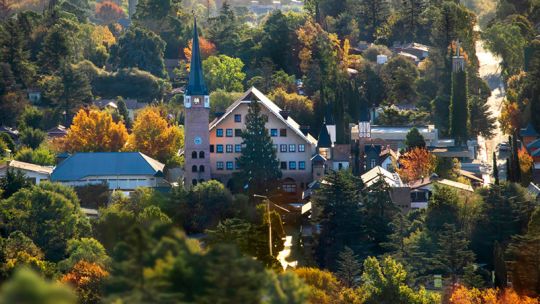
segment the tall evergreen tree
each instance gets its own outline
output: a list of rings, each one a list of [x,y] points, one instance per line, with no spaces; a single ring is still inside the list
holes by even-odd
[[[276,155],[276,151],[273,146],[273,142],[268,131],[265,126],[268,120],[267,116],[261,112],[261,105],[255,100],[250,103],[248,113],[246,117],[246,130],[242,133],[243,143],[242,155],[237,160],[241,170],[240,175],[241,179],[244,179],[250,193],[254,193],[265,194],[272,190],[282,175]]]
[[[318,210],[318,215],[313,221],[321,226],[321,232],[317,238],[316,252],[320,265],[331,269],[336,269],[336,261],[339,254],[346,245],[362,256],[367,256],[371,251],[371,244],[365,232],[365,227],[364,216],[361,209],[362,196],[360,191],[363,187],[360,179],[353,176],[349,171],[330,172],[324,179],[325,182],[321,184],[321,188],[316,191],[313,202],[314,209]]]
[[[519,163],[519,153],[518,155],[519,148],[517,140],[517,135],[516,137],[515,135],[511,137],[511,168],[513,177],[512,181],[517,183],[521,182],[521,171]]]
[[[457,144],[465,145],[468,139],[469,111],[468,95],[467,74],[466,70],[460,70],[452,73],[452,83],[450,109],[450,134],[455,140]]]
[[[124,99],[120,97],[117,103],[118,110],[119,114],[123,117],[124,123],[127,129],[131,128],[132,123],[129,115],[129,111],[128,110],[125,102]]]
[[[499,172],[498,168],[496,152],[493,152],[492,159],[493,157],[493,176],[495,184],[495,185],[499,185]]]
[[[457,282],[459,276],[463,274],[466,266],[474,262],[474,253],[468,249],[469,242],[463,232],[456,229],[455,225],[448,224],[443,225],[444,229],[439,236],[439,250],[435,257],[441,269],[442,270],[451,277],[452,283]]]
[[[218,16],[208,19],[208,34],[209,38],[216,46],[219,52],[226,55],[234,57],[238,57],[238,52],[241,42],[241,36],[242,32],[241,27],[241,23],[238,19],[235,13],[227,1],[224,1]]]
[[[346,246],[343,251],[339,254],[338,261],[338,269],[336,275],[346,287],[351,288],[356,286],[362,271],[361,270],[361,264],[358,257],[353,250]]]
[[[391,227],[388,225],[399,210],[390,197],[390,187],[381,175],[378,181],[365,190],[367,194],[364,201],[363,207],[363,211],[366,216],[366,234],[375,244],[372,254],[378,255],[383,253],[384,251],[382,244],[388,241],[388,237],[392,232]]]
[[[376,35],[377,29],[385,23],[390,12],[389,4],[387,0],[361,0],[359,4],[360,6],[359,10],[360,14],[360,24],[365,26],[365,34],[364,38],[369,41],[373,41],[376,39]]]
[[[404,23],[407,34],[410,41],[415,41],[416,35],[417,37],[417,32],[420,27],[421,23],[421,15],[424,11],[426,7],[426,0],[403,0],[403,15],[402,19]]]
[[[410,130],[407,134],[405,143],[408,148],[408,149],[419,148],[425,148],[426,144],[424,137],[422,135],[416,127],[414,127],[410,129]]]

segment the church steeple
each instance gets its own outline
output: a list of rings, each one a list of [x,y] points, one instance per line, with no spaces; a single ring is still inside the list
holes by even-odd
[[[194,24],[192,46],[192,53],[190,65],[189,82],[185,94],[191,96],[199,95],[200,96],[204,96],[208,95],[208,90],[205,83],[204,78],[201,60],[198,32],[197,26],[196,17],[194,19]]]

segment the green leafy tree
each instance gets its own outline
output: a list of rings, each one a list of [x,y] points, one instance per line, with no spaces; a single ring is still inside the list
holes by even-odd
[[[37,149],[33,150],[27,147],[23,147],[16,153],[14,158],[19,161],[40,165],[45,166],[51,166],[55,165],[56,159],[56,154],[50,150],[44,147],[38,147]]]
[[[77,263],[81,261],[85,261],[90,263],[94,263],[104,268],[106,268],[109,264],[110,260],[103,245],[96,240],[92,238],[81,238],[79,239],[72,239],[68,241],[66,250],[67,258],[59,262],[59,268],[66,271],[74,267]]]
[[[220,55],[216,56],[211,56],[203,61],[203,68],[206,80],[210,90],[221,89],[228,92],[236,92],[243,91],[243,82],[245,78],[245,73],[241,72],[244,65],[241,59],[231,57],[224,55]]]
[[[439,249],[435,258],[440,266],[444,273],[450,276],[452,283],[456,283],[459,277],[463,275],[466,266],[474,262],[474,253],[468,248],[469,242],[465,235],[462,231],[458,231],[454,225],[450,224],[444,224],[443,226],[444,230],[438,236],[439,240],[438,241]]]
[[[418,147],[421,148],[425,148],[426,144],[424,138],[417,128],[413,126],[409,131],[406,136],[406,140],[405,143],[408,148],[411,149]]]
[[[345,247],[343,251],[339,255],[338,266],[338,270],[336,273],[336,275],[345,286],[349,288],[355,287],[358,283],[359,278],[361,273],[361,265],[358,257],[349,247]]]
[[[35,107],[27,107],[23,110],[25,111],[20,115],[19,120],[19,128],[27,127],[35,129],[42,129],[42,122],[44,118],[44,113],[37,108]]]
[[[408,59],[403,56],[395,56],[384,65],[381,71],[381,76],[384,80],[388,96],[388,101],[390,104],[409,103],[416,101],[417,94],[415,83],[419,75],[417,67]]]
[[[119,38],[117,43],[111,49],[110,63],[117,68],[137,68],[149,72],[158,77],[166,77],[164,58],[165,42],[157,35],[150,31],[140,27],[132,26]]]
[[[362,274],[363,288],[366,290],[367,296],[365,303],[369,304],[374,303],[431,303],[435,304],[440,302],[440,296],[434,293],[431,293],[422,288],[416,292],[406,285],[407,273],[403,266],[390,257],[386,257],[380,263],[375,257],[368,257],[364,262],[364,273]]]
[[[36,186],[22,189],[0,203],[3,220],[1,228],[5,231],[10,232],[19,230],[33,240],[39,247],[43,249],[47,258],[52,261],[59,261],[64,255],[68,240],[74,238],[85,236],[90,232],[89,222],[80,209],[78,199],[72,189],[62,185],[43,182]]]
[[[17,271],[11,279],[4,284],[0,290],[0,303],[5,304],[11,303],[30,304],[73,304],[77,303],[77,295],[68,286],[55,282],[46,281],[38,275],[30,270],[24,268]]]
[[[449,187],[445,186],[435,185],[434,188],[433,193],[430,199],[426,216],[426,226],[432,233],[439,233],[445,230],[444,225],[447,224],[459,225],[459,197],[456,191]]]
[[[8,198],[14,194],[21,189],[30,187],[31,186],[30,182],[26,179],[25,174],[19,170],[7,168],[5,177],[0,178],[0,185],[1,193],[3,198]]]
[[[16,150],[15,142],[14,141],[9,134],[5,133],[0,133],[0,140],[4,142],[7,146],[8,149],[11,150],[11,151],[13,154]]]
[[[20,137],[21,144],[22,144],[31,148],[32,149],[37,149],[45,139],[46,137],[46,133],[38,129],[28,128],[26,128],[21,132]]]
[[[488,104],[484,102],[481,98],[476,96],[471,98],[470,103],[470,132],[471,136],[476,137],[480,135],[485,138],[489,138],[493,137],[495,128],[496,118],[492,116]]]
[[[45,37],[40,51],[38,55],[38,62],[42,72],[53,74],[67,64],[74,63],[77,59],[81,59],[80,49],[79,47],[82,42],[78,40],[80,28],[76,21],[61,18],[56,24],[54,24]]]
[[[241,155],[237,160],[240,167],[239,177],[243,180],[248,187],[249,192],[261,194],[267,193],[275,187],[278,180],[282,175],[279,164],[270,134],[265,126],[269,118],[261,112],[261,105],[255,100],[250,103],[246,120],[246,129],[242,134],[243,143],[244,147]]]

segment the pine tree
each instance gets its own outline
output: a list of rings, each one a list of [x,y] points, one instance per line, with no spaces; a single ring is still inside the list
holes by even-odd
[[[406,136],[406,140],[405,143],[409,150],[417,147],[420,148],[425,148],[426,144],[424,137],[422,135],[416,127],[412,127]]]
[[[457,282],[458,276],[462,275],[465,267],[473,262],[474,262],[474,253],[468,249],[469,242],[463,232],[456,229],[455,225],[445,224],[444,229],[439,236],[439,250],[435,257],[441,269],[442,270],[451,277],[452,283]]]
[[[390,251],[393,258],[402,263],[407,256],[408,256],[405,241],[406,238],[410,235],[411,223],[402,213],[398,213],[389,225],[392,230],[392,234],[388,235],[388,242],[381,245]]]
[[[360,14],[361,24],[365,25],[366,29],[366,33],[365,38],[370,41],[374,41],[376,37],[376,33],[378,28],[385,23],[390,12],[389,4],[387,0],[360,0],[360,8],[359,10]]]
[[[518,151],[519,149],[517,139],[517,135],[516,137],[515,135],[511,137],[511,167],[513,174],[513,182],[520,183],[521,181],[521,171],[519,163],[519,156]]]
[[[351,288],[355,287],[359,278],[361,274],[361,264],[359,261],[358,257],[353,250],[346,246],[342,252],[340,252],[338,259],[338,269],[336,275],[342,282],[346,287]]]
[[[426,0],[404,0],[403,3],[404,10],[403,11],[403,17],[405,25],[406,31],[408,34],[408,38],[410,38],[410,41],[414,41],[417,35],[417,32],[420,26],[421,22],[421,15],[424,11],[426,7]]]
[[[267,193],[275,187],[282,175],[272,140],[265,126],[268,120],[267,116],[261,113],[261,107],[258,101],[255,100],[250,103],[248,113],[246,117],[246,130],[242,133],[243,143],[242,155],[237,159],[241,170],[240,176],[248,186],[249,192],[263,194]]]
[[[493,177],[495,181],[495,185],[499,185],[499,172],[497,162],[496,152],[493,152],[493,157],[492,155],[493,161]]]
[[[452,83],[450,109],[450,134],[455,140],[457,145],[462,145],[466,144],[468,137],[469,111],[468,94],[467,75],[466,71],[459,71],[452,73]]]

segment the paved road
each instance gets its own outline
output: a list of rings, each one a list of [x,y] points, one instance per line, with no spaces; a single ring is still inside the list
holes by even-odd
[[[501,59],[496,56],[484,48],[482,40],[478,40],[476,47],[476,51],[480,64],[479,74],[489,85],[492,91],[492,95],[487,101],[493,116],[498,118],[500,116],[502,104],[505,96],[503,81],[500,72],[500,65]],[[479,135],[478,142],[480,146],[479,154],[479,158],[482,163],[486,164],[485,169],[482,169],[484,184],[489,184],[491,180],[492,164],[492,153],[496,148],[498,144],[505,141],[505,136],[502,132],[498,120],[496,123],[495,135],[490,139],[485,139]],[[505,179],[505,155],[498,156],[497,162],[499,169],[499,175],[501,179]]]

